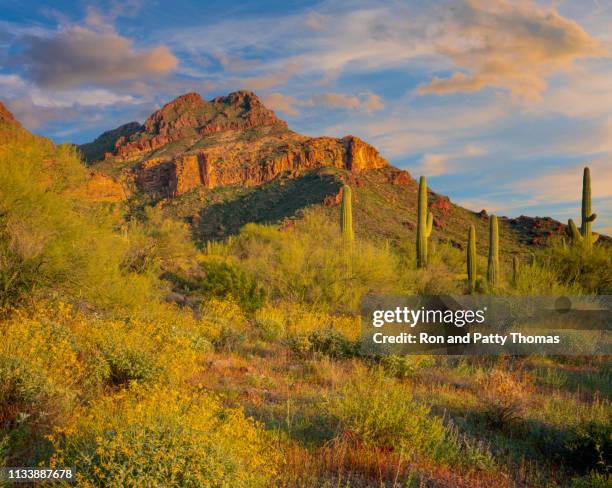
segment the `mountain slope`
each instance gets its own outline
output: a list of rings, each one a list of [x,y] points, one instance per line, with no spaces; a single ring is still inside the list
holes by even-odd
[[[292,218],[308,205],[320,205],[332,217],[339,202],[341,186],[346,182],[355,188],[355,217],[358,233],[398,241],[414,238],[417,184],[408,172],[389,166],[373,147],[353,136],[339,138],[305,136],[292,131],[251,92],[240,91],[206,101],[194,92],[180,96],[151,115],[143,125],[134,122],[104,133],[96,141],[79,147],[93,169],[112,176],[136,201],[163,206],[168,213],[191,223],[198,241],[223,238],[236,232],[247,222],[275,223]],[[486,212],[475,213],[453,204],[447,197],[431,192],[429,201],[435,218],[433,238],[460,247],[464,246],[468,224],[475,224],[483,250],[486,243],[488,220]],[[566,226],[549,218],[500,219],[502,239],[507,251],[517,252],[545,244],[551,237],[563,235]]]

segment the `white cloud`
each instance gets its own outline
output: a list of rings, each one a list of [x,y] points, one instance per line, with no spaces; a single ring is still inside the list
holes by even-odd
[[[294,97],[275,92],[276,93],[271,93],[263,97],[263,103],[269,108],[276,111],[279,111],[291,116],[295,116],[300,115],[296,107],[301,103]]]
[[[464,0],[452,5],[445,23],[443,35],[437,43],[437,49],[442,55],[451,59],[458,69],[467,71],[456,71],[448,78],[435,78],[420,87],[419,94],[441,94],[478,91],[485,87],[506,88],[515,98],[527,100],[539,100],[547,87],[546,77],[557,72],[570,72],[574,62],[583,58],[608,56],[608,51],[601,42],[591,36],[577,23],[559,14],[555,7],[541,8],[530,2],[513,3],[506,0]]]

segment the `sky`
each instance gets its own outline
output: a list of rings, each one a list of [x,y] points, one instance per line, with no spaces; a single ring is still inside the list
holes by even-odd
[[[180,94],[196,90],[208,99],[240,89],[252,90],[296,131],[309,135],[358,136],[377,147],[390,163],[407,170],[415,177],[427,175],[429,186],[467,208],[514,217],[524,215],[580,220],[582,167],[591,167],[595,229],[612,235],[612,28],[612,0],[548,1],[507,0],[297,1],[185,1],[181,0],[65,1],[0,0],[0,98],[26,127],[59,142],[86,143],[104,131],[133,120],[143,121],[150,113]]]

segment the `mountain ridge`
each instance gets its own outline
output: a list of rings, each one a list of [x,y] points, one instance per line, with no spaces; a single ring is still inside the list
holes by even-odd
[[[330,208],[340,204],[342,184],[348,184],[357,188],[355,210],[363,213],[364,232],[397,241],[412,237],[415,227],[413,207],[417,184],[408,172],[391,166],[375,148],[358,138],[350,135],[342,138],[305,136],[292,131],[251,92],[240,91],[205,102],[199,94],[189,93],[174,99],[152,114],[143,124],[131,122],[105,132],[92,143],[78,146],[83,155],[96,155],[98,159],[85,159],[90,175],[82,193],[89,199],[108,202],[130,201],[135,195],[144,194],[148,203],[165,208],[176,217],[191,224],[199,240],[224,238],[249,222],[274,223],[293,218],[300,209],[312,205]],[[486,231],[487,213],[468,210],[453,204],[448,197],[430,191],[430,207],[434,215],[434,237],[460,247],[464,245],[463,226],[472,221]],[[567,226],[549,217],[520,217],[512,219],[501,217],[501,226],[519,247],[543,246],[552,238],[563,236]],[[8,127],[22,127],[2,104],[0,108],[0,121],[8,122]],[[371,209],[359,209],[369,198]],[[386,218],[391,223],[384,225],[379,221]]]
[[[376,149],[358,138],[350,135],[341,138],[304,136],[293,131],[251,92],[242,90],[205,101],[198,93],[187,93],[176,98],[149,116],[143,124],[130,123],[104,133],[93,142],[79,146],[91,166],[113,176],[128,188],[127,193],[143,192],[155,198],[176,197],[197,187],[212,188],[237,184],[255,186],[271,180],[283,172],[298,172],[318,167],[331,166],[357,171],[383,167],[389,165]]]

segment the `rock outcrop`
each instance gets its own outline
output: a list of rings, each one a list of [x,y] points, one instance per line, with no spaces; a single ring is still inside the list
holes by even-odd
[[[112,157],[118,141],[130,136],[139,130],[142,126],[137,122],[131,122],[112,130],[103,133],[91,143],[83,144],[79,148],[86,162],[93,162],[108,157]]]
[[[289,130],[285,122],[277,118],[274,112],[265,107],[254,93],[239,91],[206,102],[195,92],[180,96],[151,115],[142,126],[130,124],[105,133],[93,143],[99,141],[96,147],[100,168],[104,169],[122,168],[122,175],[134,189],[159,197],[177,196],[198,187],[211,188],[229,185],[255,186],[271,180],[281,173],[297,174],[303,171],[326,166],[342,168],[355,172],[384,167],[388,165],[375,148],[353,135],[342,138],[322,137],[307,137]],[[93,152],[90,145],[80,146],[85,151]],[[108,145],[112,140],[114,145],[109,152]]]
[[[0,123],[4,123],[12,125],[20,125],[11,112],[6,108],[2,102],[0,102]]]

